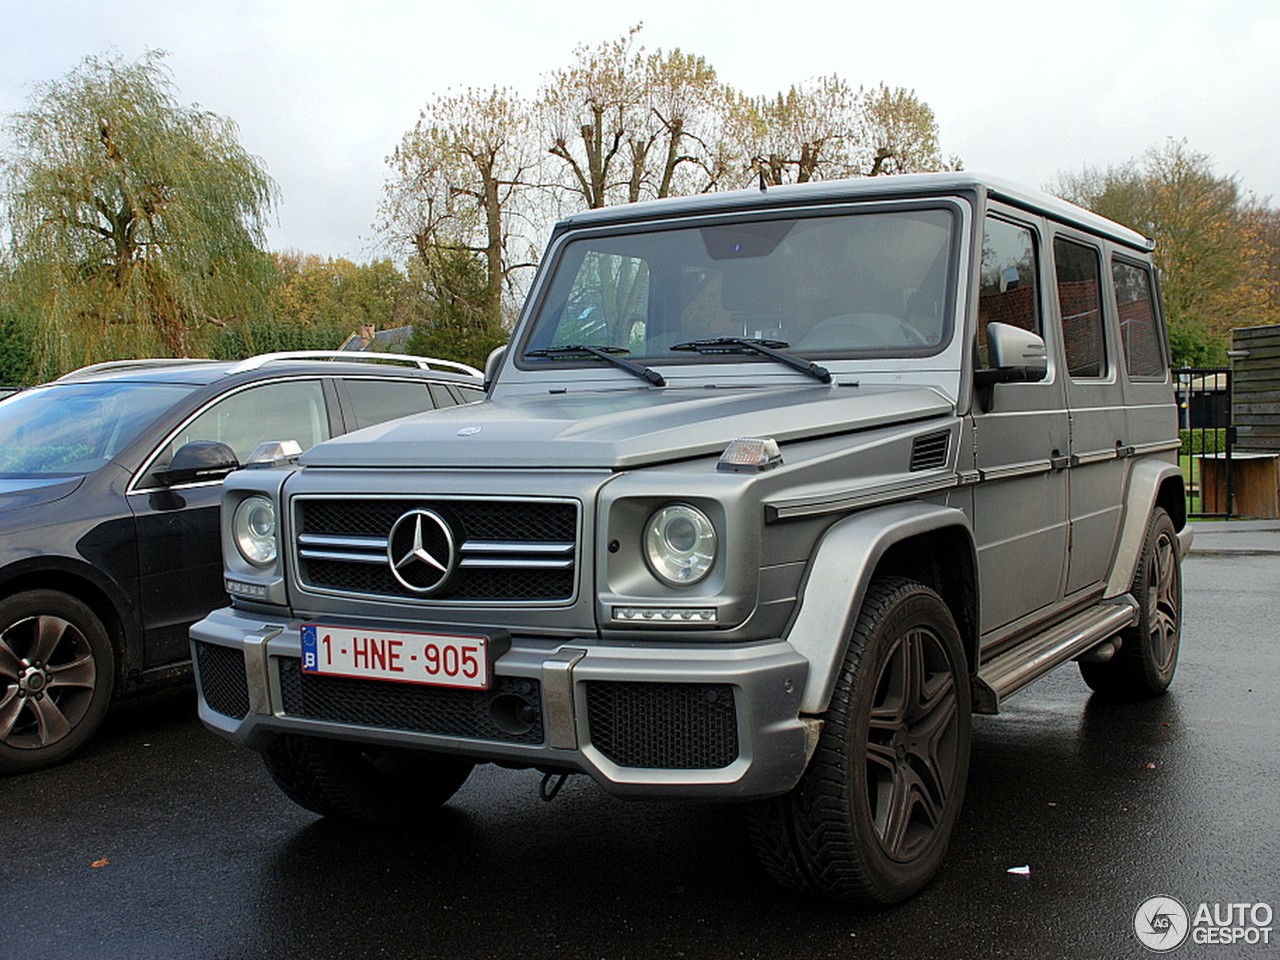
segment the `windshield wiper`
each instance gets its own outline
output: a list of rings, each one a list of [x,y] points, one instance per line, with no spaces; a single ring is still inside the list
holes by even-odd
[[[614,346],[597,346],[577,344],[543,348],[526,351],[525,356],[553,359],[569,359],[590,356],[604,361],[620,369],[656,386],[666,386],[666,380],[660,373],[629,360],[620,355],[629,352],[625,348]]]
[[[702,354],[753,352],[769,358],[825,383],[831,383],[832,376],[828,369],[818,364],[807,361],[782,351],[790,345],[786,341],[741,337],[717,337],[697,340],[676,344],[669,348],[674,351],[695,351]]]

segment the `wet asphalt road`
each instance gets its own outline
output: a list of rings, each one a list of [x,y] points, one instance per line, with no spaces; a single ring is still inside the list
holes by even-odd
[[[925,893],[899,908],[869,912],[805,900],[774,888],[755,865],[734,809],[617,801],[583,778],[571,779],[553,804],[539,801],[536,773],[481,767],[438,819],[396,833],[326,822],[290,804],[271,784],[256,757],[207,733],[195,718],[189,689],[117,707],[95,745],[64,766],[0,783],[0,958],[354,958],[358,957],[759,958],[1100,958],[1149,956],[1131,931],[1135,908],[1150,895],[1169,894],[1185,903],[1263,901],[1280,910],[1280,615],[1280,530],[1265,527],[1202,535],[1184,569],[1186,596],[1182,658],[1171,693],[1143,704],[1114,705],[1092,698],[1073,667],[1060,670],[1018,695],[1000,717],[975,719],[974,758],[966,806],[943,873]],[[1199,946],[1188,941],[1171,957],[1278,957],[1280,946]],[[1029,879],[1006,871],[1028,864]]]

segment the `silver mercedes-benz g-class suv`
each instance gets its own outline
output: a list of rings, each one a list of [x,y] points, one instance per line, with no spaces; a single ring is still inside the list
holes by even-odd
[[[485,401],[377,426],[313,447],[297,461],[235,473],[224,483],[223,544],[229,605],[192,628],[202,719],[214,731],[260,752],[285,794],[316,813],[385,821],[413,817],[450,799],[478,761],[537,768],[551,777],[583,772],[619,796],[747,801],[749,832],[767,872],[791,887],[860,902],[896,902],[926,885],[943,858],[965,793],[972,712],[993,713],[1019,688],[1070,660],[1100,695],[1152,697],[1170,684],[1180,643],[1181,561],[1189,545],[1167,344],[1147,239],[1061,200],[967,173],[809,184],[638,204],[575,215],[557,225],[509,347],[491,360]]]

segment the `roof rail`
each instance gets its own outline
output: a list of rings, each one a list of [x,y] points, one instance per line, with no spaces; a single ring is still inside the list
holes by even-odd
[[[424,370],[439,369],[450,370],[478,377],[484,376],[481,371],[465,363],[437,358],[391,353],[312,350],[300,350],[269,353],[248,358],[235,364],[228,372],[235,373],[257,369],[269,363],[285,360],[312,359],[377,363],[383,361],[392,361],[410,365]]]
[[[203,358],[142,358],[140,359],[122,359],[95,363],[71,371],[57,378],[56,381],[71,381],[83,379],[102,373],[132,369],[140,369],[213,362]]]

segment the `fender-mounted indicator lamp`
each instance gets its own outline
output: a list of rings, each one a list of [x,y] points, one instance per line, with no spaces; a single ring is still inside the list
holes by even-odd
[[[263,441],[251,452],[244,465],[256,468],[273,467],[296,462],[302,451],[300,444],[292,439],[280,441]]]
[[[737,438],[726,447],[717,464],[717,471],[744,473],[757,473],[773,469],[783,463],[782,456],[776,440],[769,438]]]

